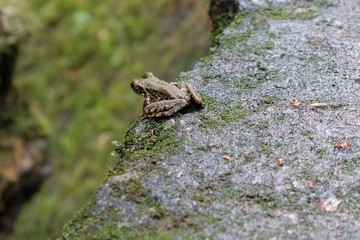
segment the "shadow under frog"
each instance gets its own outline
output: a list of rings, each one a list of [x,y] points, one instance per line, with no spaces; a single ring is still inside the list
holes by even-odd
[[[202,106],[203,102],[200,96],[196,91],[195,88],[188,83],[184,82],[179,83],[173,82],[169,83],[159,79],[150,72],[148,72],[143,75],[141,79],[136,79],[131,82],[131,86],[135,93],[139,94],[145,98],[143,108],[143,113],[145,117],[167,117],[173,115],[177,112],[189,105],[194,101],[198,106]]]

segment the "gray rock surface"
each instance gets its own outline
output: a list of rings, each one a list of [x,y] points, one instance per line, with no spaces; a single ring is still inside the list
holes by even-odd
[[[63,238],[130,239],[134,238],[157,239],[358,239],[360,235],[360,69],[360,2],[356,0],[329,1],[291,1],[278,7],[246,10],[240,13],[220,38],[220,44],[211,55],[194,66],[193,70],[180,75],[179,80],[188,81],[196,87],[206,101],[203,109],[190,108],[170,119],[146,119],[137,121],[125,136],[119,149],[119,163],[109,174],[103,186],[98,190],[90,204],[65,226]]]

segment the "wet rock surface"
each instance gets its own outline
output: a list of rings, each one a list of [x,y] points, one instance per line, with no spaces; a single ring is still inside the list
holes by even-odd
[[[130,129],[118,150],[120,162],[109,174],[104,184],[96,193],[91,203],[64,227],[63,239],[95,237],[102,239],[118,236],[125,238],[142,237],[230,239],[248,238],[257,239],[353,239],[359,236],[360,142],[360,54],[359,41],[360,4],[357,0],[330,1],[284,1],[280,7],[274,4],[269,8],[259,8],[243,11],[234,20],[233,24],[225,30],[219,45],[212,55],[195,65],[193,70],[180,75],[179,80],[188,81],[199,90],[205,101],[205,106],[202,110],[190,109],[173,117],[175,123],[165,129],[167,119],[146,119],[137,121]]]

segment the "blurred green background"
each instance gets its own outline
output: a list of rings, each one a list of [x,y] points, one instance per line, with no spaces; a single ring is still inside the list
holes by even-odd
[[[126,129],[141,113],[142,99],[133,93],[129,85],[132,79],[140,77],[149,70],[161,79],[174,80],[180,72],[190,69],[196,60],[206,55],[209,47],[210,27],[207,15],[208,0],[156,0],[152,1],[126,0],[119,1],[113,0],[74,0],[31,0],[30,4],[35,20],[31,29],[31,36],[24,42],[15,74],[14,83],[21,101],[29,103],[30,116],[16,123],[19,127],[45,136],[48,140],[47,154],[49,159],[50,174],[38,193],[23,207],[15,226],[15,232],[9,239],[54,239],[60,235],[62,225],[70,219],[92,196],[96,188],[100,186],[107,172],[115,163],[110,154],[113,149],[110,142],[115,139],[120,139]]]

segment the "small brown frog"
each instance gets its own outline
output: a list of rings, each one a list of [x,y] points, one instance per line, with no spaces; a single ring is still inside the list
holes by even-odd
[[[191,104],[192,100],[197,104],[201,106],[203,103],[203,101],[193,86],[188,83],[183,82],[179,83],[172,82],[170,83],[166,82],[155,77],[151,72],[148,72],[143,75],[141,79],[136,79],[131,82],[131,86],[135,93],[145,97],[143,109],[143,112],[146,117],[165,117],[170,116],[187,106]]]

